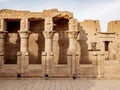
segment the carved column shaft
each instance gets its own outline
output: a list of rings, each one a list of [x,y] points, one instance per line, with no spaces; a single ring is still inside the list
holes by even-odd
[[[104,59],[105,61],[104,53],[99,53],[98,62],[97,68],[98,67],[97,73],[97,77],[100,78],[104,78]]]
[[[76,40],[78,33],[77,31],[70,31],[68,32],[69,38],[69,51],[72,52],[76,52],[77,46],[77,41]]]
[[[77,68],[79,67],[77,67],[79,63],[78,64],[79,59],[78,61],[76,50],[77,52],[77,37],[79,33],[77,25],[77,20],[75,19],[70,19],[69,22],[69,29],[68,33],[69,39],[69,46],[68,53],[71,53],[71,58],[69,57],[68,63],[70,64],[71,68],[71,73],[72,77],[76,76],[77,72]]]
[[[6,23],[4,19],[0,19],[0,31],[6,31]]]
[[[3,52],[4,51],[5,39],[7,31],[6,30],[6,24],[4,19],[0,19],[0,52]]]
[[[7,31],[6,32],[4,31],[0,31],[0,72],[2,72],[4,61],[4,49],[5,47],[4,48],[5,44],[5,39]]]
[[[45,63],[45,70],[46,68],[45,73],[48,74],[50,73],[50,69],[52,65],[51,66],[52,60],[51,61],[52,57],[52,55],[51,57],[53,50],[53,38],[54,32],[52,31],[43,31],[43,32],[45,39],[45,48],[46,56],[46,60],[43,61],[45,61],[44,65]]]
[[[30,33],[29,28],[29,23],[28,18],[24,17],[26,18],[22,18],[21,22],[20,26],[21,24],[20,31],[18,31],[18,32],[20,36],[20,52],[18,52],[18,61],[19,59],[18,63],[20,68],[19,74],[20,73],[26,76],[28,69],[29,58],[28,54],[29,56],[28,49],[28,42]]]
[[[0,31],[0,52],[3,52],[4,50],[5,43],[5,39],[7,31]]]
[[[76,41],[78,34],[78,28],[77,24],[78,24],[76,19],[70,19],[69,22],[69,29],[68,33],[69,37],[69,51],[72,52],[76,52],[76,49],[77,45],[76,47],[77,41]]]
[[[21,41],[20,50],[22,52],[27,52],[28,50],[28,41],[30,33],[29,28],[29,21],[27,17],[23,17],[25,18],[22,18],[20,25],[20,31],[18,31],[20,36]]]
[[[53,27],[52,29],[53,26],[53,22],[52,18],[46,18],[45,21],[45,31],[43,31],[43,32],[45,39],[45,52],[52,52],[52,40],[54,32],[52,31]]]
[[[53,45],[53,36],[54,32],[52,31],[43,31],[43,32],[45,39],[45,52],[50,52],[48,53],[52,52],[53,47],[52,43]]]
[[[52,48],[53,44],[52,46],[53,41],[52,43],[53,34],[53,30],[52,32],[53,27],[53,23],[52,18],[46,18],[45,21],[45,28],[44,26],[45,30],[44,32],[43,30],[43,32],[45,39],[45,50],[46,56],[42,56],[42,57],[46,57],[47,58],[43,58],[46,60],[42,60],[42,64],[45,64],[43,66],[45,70],[44,71],[45,74],[50,74],[51,63],[49,63],[53,61],[51,60],[52,58],[51,59]]]
[[[1,21],[0,19],[0,72],[4,71],[3,70],[4,58],[4,53],[5,43],[5,39],[7,32],[8,31],[3,30],[4,28],[3,29],[4,25],[3,20]]]
[[[28,51],[28,41],[30,33],[30,31],[24,31],[20,30],[22,31],[18,31],[20,36],[21,41],[20,46],[20,51],[18,55],[18,63],[20,68],[18,69],[20,69],[19,73],[23,74],[27,74],[28,65],[29,59],[28,54],[29,56]]]

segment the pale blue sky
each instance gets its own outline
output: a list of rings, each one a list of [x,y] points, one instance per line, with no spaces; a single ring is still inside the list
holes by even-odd
[[[120,0],[0,0],[0,9],[9,9],[26,10],[38,12],[43,10],[46,9],[56,8],[61,11],[61,10],[64,11],[69,11],[74,13],[74,17],[80,21],[81,23],[84,20],[99,20],[101,25],[101,29],[102,31],[106,31],[107,29],[107,24],[109,21],[116,20],[120,20]]]

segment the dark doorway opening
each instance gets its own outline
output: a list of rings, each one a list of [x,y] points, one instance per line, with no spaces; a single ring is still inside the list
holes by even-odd
[[[55,59],[59,60],[58,61],[58,64],[67,64],[67,52],[69,44],[69,40],[68,35],[66,32],[68,29],[68,24],[69,20],[63,17],[59,18],[61,17],[57,18],[59,17],[54,17],[53,20],[54,24],[52,25],[54,25],[53,30],[56,32],[54,36],[54,42],[57,42],[57,44],[54,44],[54,48],[55,47],[53,51],[55,52],[53,53],[57,53],[59,54],[55,54]]]
[[[29,18],[30,24],[30,29],[31,33],[29,39],[29,50],[30,54],[29,59],[29,64],[41,64],[42,56],[42,52],[44,51],[45,47],[45,39],[43,35],[42,31],[44,31],[44,19],[35,18],[31,18],[30,20]]]
[[[7,37],[6,35],[5,48],[5,58],[3,59],[5,59],[4,63],[7,64],[17,64],[17,52],[20,51],[20,38],[18,32],[20,29],[20,19],[5,19],[6,23],[6,29],[8,32]]]

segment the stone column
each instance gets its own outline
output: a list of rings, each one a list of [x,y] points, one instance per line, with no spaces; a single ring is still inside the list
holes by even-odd
[[[45,31],[43,31],[43,34],[45,38],[45,51],[43,55],[42,56],[44,60],[42,60],[43,70],[44,68],[44,74],[48,76],[49,75],[50,75],[52,69],[53,63],[53,39],[54,31],[51,29],[53,29],[52,26],[53,28],[53,23],[52,18],[46,18],[45,21]]]
[[[51,44],[53,44],[53,40],[51,39],[53,39],[54,31],[43,31],[43,32],[45,39],[45,52],[51,53],[53,49],[53,45]]]
[[[3,70],[4,58],[4,53],[5,43],[5,39],[7,32],[8,31],[4,31],[0,30],[0,72],[4,71]]]
[[[45,31],[52,31],[53,29],[53,19],[51,18],[45,18],[45,27],[44,25]]]
[[[69,64],[70,64],[69,66],[71,67],[71,75],[73,76],[77,74],[77,70],[78,66],[79,65],[77,55],[78,57],[77,51],[76,53],[77,49],[77,37],[79,33],[77,25],[77,20],[73,19],[70,19],[69,24],[69,29],[68,33],[69,39],[69,45],[68,54],[71,53],[71,55],[67,55],[69,56],[68,57],[68,60],[69,58],[68,63]],[[71,56],[71,60],[70,57],[70,56]],[[69,63],[71,62],[71,64]]]
[[[5,24],[4,26],[5,22],[4,24],[5,21],[2,19],[0,19],[0,73],[3,73],[3,69],[4,61],[4,52],[5,44],[5,40],[7,32],[5,29]]]
[[[50,71],[52,67],[51,67],[53,63],[53,39],[54,31],[43,31],[43,32],[45,39],[45,48],[46,56],[46,60],[43,61],[47,62],[45,64],[45,69],[44,73],[48,75],[48,73],[49,75],[51,71]]]
[[[75,53],[77,49],[77,40],[76,40],[78,35],[78,31],[68,31],[69,41],[69,50],[68,48],[69,52],[71,52]]]
[[[18,32],[20,36],[20,52],[18,52],[18,60],[19,70],[21,70],[17,73],[27,76],[26,75],[28,71],[29,55],[28,57],[29,54],[28,49],[28,42],[30,33],[29,28],[29,27],[28,23],[29,25],[28,20],[27,18],[23,18],[21,21],[21,27],[19,28],[21,28],[19,32],[18,30]]]
[[[68,52],[72,54],[67,56],[69,56],[69,59],[71,55],[71,59],[67,61],[69,62],[68,63],[71,65],[69,65],[71,68],[71,74],[72,76],[77,74],[77,70],[79,63],[79,59],[77,57],[78,55],[76,51],[77,51],[77,39],[76,41],[78,32],[76,31],[70,31],[68,32],[69,38],[69,45]],[[72,60],[72,61],[71,62],[71,60]],[[70,63],[71,63],[72,64],[70,64]]]
[[[18,64],[20,68],[20,73],[22,74],[26,74],[27,72],[29,60],[28,54],[29,56],[28,49],[28,43],[30,32],[31,31],[18,31],[20,36],[21,41],[20,46],[20,52],[18,52]]]

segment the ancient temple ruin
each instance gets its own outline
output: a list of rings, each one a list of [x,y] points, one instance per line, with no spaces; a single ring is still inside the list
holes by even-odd
[[[19,11],[16,10],[2,9],[0,12],[0,76],[15,76],[19,75],[28,77],[33,76],[44,77],[46,74],[50,77],[70,77],[75,75],[76,77],[99,78],[120,78],[120,24],[119,20],[109,22],[108,27],[108,32],[101,32],[100,25],[98,20],[87,20],[80,22],[74,18],[72,13],[67,11],[58,11],[57,9],[45,10],[42,12]]]

